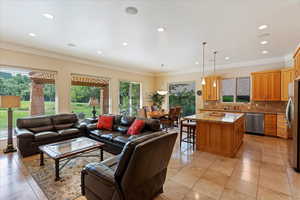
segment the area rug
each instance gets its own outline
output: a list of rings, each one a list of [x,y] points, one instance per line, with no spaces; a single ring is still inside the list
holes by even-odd
[[[81,171],[84,166],[89,163],[94,162],[99,162],[101,158],[93,157],[81,157],[74,159],[67,164],[60,172],[61,181],[54,181],[55,177],[55,173],[54,160],[50,159],[45,156],[45,165],[40,167],[40,161],[39,156],[35,156],[28,159],[23,159],[23,162],[29,172],[43,191],[49,200],[73,200],[81,196],[81,186],[80,188],[81,180]],[[104,160],[114,155],[104,152]]]

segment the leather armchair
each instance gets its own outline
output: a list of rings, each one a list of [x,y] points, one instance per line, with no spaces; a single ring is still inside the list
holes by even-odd
[[[85,166],[82,172],[81,180],[82,194],[86,196],[87,200],[151,200],[158,194],[163,192],[163,185],[166,178],[167,168],[173,149],[177,137],[177,133],[171,133],[158,132],[146,135],[130,141],[126,144],[121,154],[108,160],[98,163],[91,163]]]

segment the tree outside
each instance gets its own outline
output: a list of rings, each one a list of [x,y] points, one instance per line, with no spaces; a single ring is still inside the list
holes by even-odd
[[[191,115],[195,114],[195,104],[196,100],[195,91],[195,83],[193,82],[189,82],[191,83],[173,83],[169,85],[169,105],[170,109],[172,107],[178,106],[182,107],[182,115],[185,116]]]

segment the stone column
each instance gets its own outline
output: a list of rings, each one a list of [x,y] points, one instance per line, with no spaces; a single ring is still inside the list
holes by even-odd
[[[32,81],[31,86],[30,101],[31,103],[30,108],[30,112],[31,116],[37,115],[41,115],[45,114],[44,94],[44,85],[39,83],[37,83],[34,81]]]
[[[100,115],[103,115],[104,114],[103,109],[103,100],[104,102],[103,94],[103,90],[101,87],[100,92],[100,107],[99,105],[100,109],[100,113],[99,111]]]
[[[104,114],[108,114],[109,112],[109,87],[108,85],[106,86],[101,90],[103,91],[102,94],[103,94],[102,97],[100,97],[103,103],[102,104],[102,113]]]

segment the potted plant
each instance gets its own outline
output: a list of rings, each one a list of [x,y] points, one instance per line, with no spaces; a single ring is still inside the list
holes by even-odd
[[[151,95],[150,96],[151,99],[153,103],[153,105],[156,105],[157,106],[159,110],[161,110],[163,102],[165,98],[165,95],[161,95],[156,92]]]

